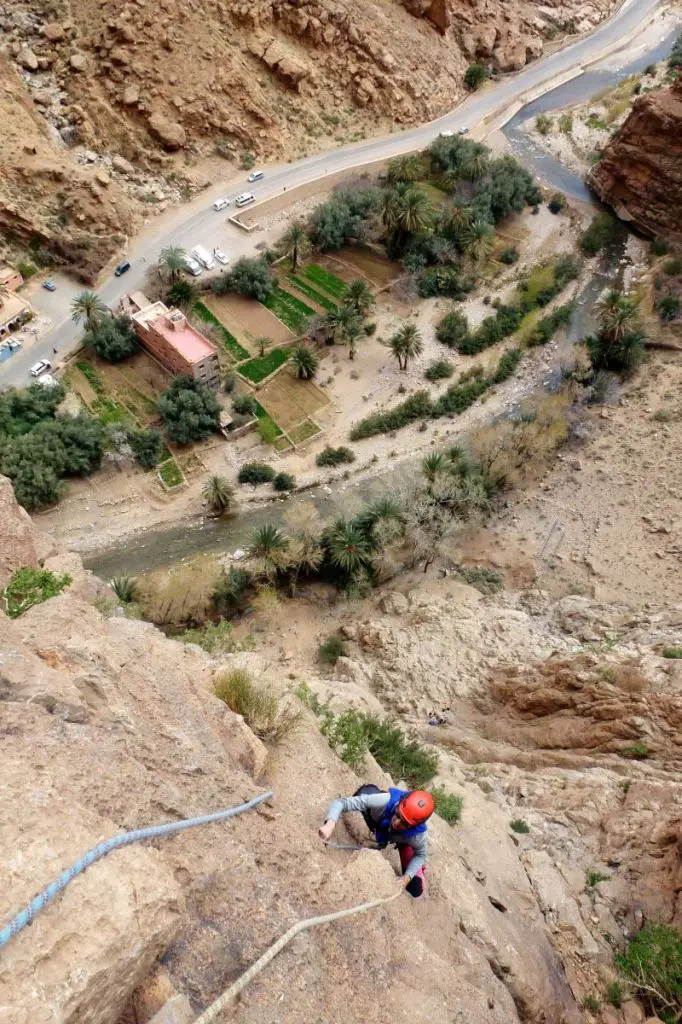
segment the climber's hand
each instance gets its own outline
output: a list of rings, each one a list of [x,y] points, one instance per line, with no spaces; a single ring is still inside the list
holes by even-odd
[[[333,834],[336,824],[336,822],[332,820],[328,820],[318,831],[319,838],[324,842],[328,842]]]

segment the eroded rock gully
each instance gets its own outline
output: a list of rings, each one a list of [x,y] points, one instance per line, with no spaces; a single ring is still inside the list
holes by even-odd
[[[455,830],[435,819],[428,896],[302,936],[257,979],[229,1017],[243,1022],[396,1021],[580,1024],[579,1001],[596,978],[608,977],[611,952],[602,933],[618,941],[627,925],[636,887],[641,913],[675,921],[680,788],[675,773],[676,741],[665,725],[681,680],[656,652],[680,623],[679,612],[627,623],[622,609],[601,609],[583,598],[560,606],[528,607],[513,599],[486,598],[448,579],[428,594],[390,594],[346,617],[350,652],[330,680],[305,674],[311,688],[337,705],[397,708],[417,726],[427,705],[450,705],[446,724],[427,732],[442,752],[439,782],[464,795],[464,820]],[[39,560],[74,577],[67,592],[1,625],[0,714],[3,880],[0,890],[0,919],[4,921],[87,847],[117,831],[227,807],[271,786],[277,794],[273,807],[171,839],[121,850],[87,871],[4,950],[0,966],[0,1004],[7,1024],[110,1024],[126,1017],[145,1024],[167,1000],[180,999],[195,1013],[212,1001],[263,949],[296,920],[391,891],[394,870],[380,853],[323,850],[315,834],[330,795],[355,789],[358,779],[329,749],[311,712],[281,745],[269,750],[210,692],[217,661],[139,621],[101,615],[93,603],[104,586],[83,570],[76,556],[54,551],[30,527],[6,486],[0,488],[0,519],[14,539],[0,584],[17,564]],[[651,760],[636,763],[579,743],[568,767],[543,740],[543,720],[566,710],[591,733],[596,711],[621,693],[633,735],[651,741]],[[259,682],[283,687],[281,667],[266,648],[227,659],[248,666]],[[602,655],[576,654],[582,632],[602,629],[620,630],[622,649]],[[585,893],[584,869],[604,864],[614,877],[596,893]],[[521,815],[532,825],[528,836],[513,836],[508,822]],[[533,769],[522,761],[542,748],[556,758]],[[365,776],[384,786],[388,780],[373,763]],[[495,719],[508,724],[502,736],[493,729]],[[538,699],[547,688],[565,697]],[[517,676],[504,667],[511,654]]]
[[[76,7],[66,0],[15,0],[0,13],[0,109],[5,129],[0,177],[0,227],[19,238],[40,237],[76,267],[88,261],[70,249],[85,232],[97,235],[86,247],[100,267],[117,247],[109,235],[128,231],[154,208],[156,194],[170,197],[172,176],[186,176],[199,186],[202,175],[192,170],[199,157],[218,153],[237,162],[246,150],[265,158],[289,157],[328,135],[330,145],[397,124],[407,125],[429,120],[453,106],[463,92],[463,75],[470,61],[482,59],[503,71],[517,70],[542,53],[545,42],[563,32],[590,30],[615,7],[614,0],[569,0],[539,4],[530,0],[512,0],[503,6],[486,0],[376,0],[359,5],[345,0],[162,0],[158,7],[147,0],[85,0]],[[110,184],[101,189],[76,159],[89,151],[109,161]],[[149,180],[151,174],[167,179],[164,189]],[[16,200],[16,186],[21,185],[21,205]]]

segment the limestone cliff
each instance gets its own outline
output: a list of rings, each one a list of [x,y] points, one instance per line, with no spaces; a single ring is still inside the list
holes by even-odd
[[[600,198],[612,206],[619,217],[648,235],[658,235],[682,240],[682,81],[673,87],[649,93],[637,99],[629,116],[616,136],[606,147],[600,160],[589,173],[588,182]]]
[[[229,1016],[245,1024],[345,1021],[354,1024],[473,1021],[488,1024],[580,1024],[582,995],[609,976],[612,951],[602,934],[618,943],[627,928],[635,889],[648,871],[639,899],[645,911],[674,921],[680,792],[673,740],[665,732],[665,700],[675,709],[679,680],[656,653],[679,626],[661,615],[635,624],[625,610],[604,611],[585,599],[567,599],[560,608],[525,606],[510,600],[484,598],[471,588],[446,579],[436,592],[392,593],[345,615],[350,656],[339,661],[333,679],[317,679],[308,664],[286,668],[339,708],[352,704],[399,710],[416,728],[429,704],[450,705],[443,726],[425,731],[441,752],[439,782],[464,796],[464,821],[454,829],[434,819],[427,899],[403,898],[380,912],[306,934],[271,964]],[[150,624],[102,614],[91,602],[100,587],[70,554],[41,554],[8,487],[0,491],[2,518],[16,538],[12,565],[23,554],[74,577],[68,591],[10,621],[0,614],[2,739],[0,846],[4,868],[0,913],[3,922],[86,848],[114,832],[230,806],[270,787],[277,793],[273,805],[243,818],[117,852],[88,871],[4,950],[0,965],[0,1004],[8,1024],[110,1024],[124,1019],[143,1024],[175,993],[197,1012],[207,1005],[294,921],[392,891],[394,869],[381,853],[323,850],[315,833],[331,795],[354,790],[360,780],[330,750],[312,713],[281,745],[268,749],[210,691],[218,662],[197,648],[167,638]],[[615,751],[601,756],[588,738],[596,720],[609,722],[624,692],[629,740],[651,735],[652,764],[625,762]],[[285,689],[278,660],[267,650],[230,656],[231,663],[247,664],[257,681]],[[604,628],[623,636],[618,652],[579,666],[570,660],[587,638]],[[614,875],[608,893],[585,893],[585,870],[607,859]],[[544,723],[564,707],[577,722],[564,736]],[[509,820],[522,814],[532,825],[526,837],[509,832]],[[541,665],[557,650],[567,659],[549,677]],[[363,777],[384,786],[390,780],[369,763]],[[638,681],[616,669],[624,661],[638,666]],[[516,678],[504,670],[506,656],[522,667]],[[625,1021],[643,1021],[631,1001]],[[494,732],[492,714],[510,725]],[[659,809],[655,831],[650,827],[653,804]],[[612,689],[599,693],[593,674]],[[598,736],[622,734],[605,726]]]

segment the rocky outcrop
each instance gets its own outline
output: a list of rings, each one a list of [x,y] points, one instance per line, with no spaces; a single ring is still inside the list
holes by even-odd
[[[2,542],[0,549],[0,589],[5,586],[14,571],[24,566],[36,567],[50,554],[54,552],[54,546],[50,538],[36,529],[28,514],[14,499],[12,484],[6,477],[0,477],[0,535]]]
[[[600,198],[613,207],[618,216],[646,234],[682,239],[682,83],[671,88],[655,91],[637,99],[629,116],[616,136],[605,148],[601,158],[588,175],[588,182]]]

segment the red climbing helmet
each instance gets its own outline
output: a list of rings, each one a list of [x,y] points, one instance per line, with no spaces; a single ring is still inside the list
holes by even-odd
[[[400,801],[398,808],[399,815],[404,820],[407,825],[415,826],[424,822],[432,815],[435,807],[433,797],[429,792],[422,790],[416,790],[411,792]]]

